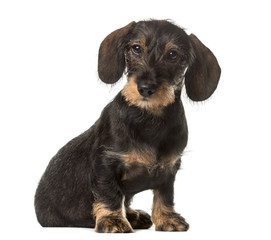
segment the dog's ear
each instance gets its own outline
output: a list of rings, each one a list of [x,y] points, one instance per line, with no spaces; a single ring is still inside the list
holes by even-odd
[[[124,49],[127,42],[127,36],[136,22],[132,22],[124,27],[116,30],[107,36],[100,45],[98,59],[98,70],[99,78],[104,82],[110,84],[117,82],[121,77],[124,71],[125,67],[125,62]]]
[[[185,85],[187,94],[190,99],[194,101],[201,101],[205,100],[211,96],[217,87],[220,78],[221,70],[217,60],[213,53],[194,35],[192,34],[188,37],[190,37],[193,53],[193,59],[192,63],[188,68],[185,75]]]

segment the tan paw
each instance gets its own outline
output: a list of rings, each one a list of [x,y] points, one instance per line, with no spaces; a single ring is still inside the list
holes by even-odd
[[[186,231],[189,229],[189,225],[181,215],[174,212],[170,213],[167,213],[162,215],[161,217],[162,218],[157,221],[155,228],[156,231]]]
[[[122,217],[114,216],[105,216],[99,219],[98,220],[95,229],[96,232],[103,233],[132,233],[133,231],[133,230],[128,220]]]

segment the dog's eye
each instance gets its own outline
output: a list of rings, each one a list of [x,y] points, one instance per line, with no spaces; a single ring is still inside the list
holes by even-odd
[[[168,59],[172,61],[176,60],[178,57],[178,53],[175,51],[173,50],[169,52],[168,55]]]
[[[142,53],[142,49],[141,46],[137,45],[133,45],[132,48],[132,52],[137,55],[140,55],[138,54]]]

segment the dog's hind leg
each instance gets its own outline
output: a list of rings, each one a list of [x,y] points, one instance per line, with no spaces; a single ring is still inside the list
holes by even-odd
[[[36,213],[38,221],[42,227],[75,227],[90,228],[94,228],[95,226],[95,221],[92,217],[88,216],[85,218],[80,219],[79,217],[74,216],[75,219],[72,219],[70,215],[70,217],[64,217],[57,209],[50,207],[43,207],[41,206],[37,203],[35,203],[36,207]]]
[[[36,213],[38,222],[39,222],[42,227],[68,227],[67,221],[55,210],[50,207],[43,207],[35,203]]]

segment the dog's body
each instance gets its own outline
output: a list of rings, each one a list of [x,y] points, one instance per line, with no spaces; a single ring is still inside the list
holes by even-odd
[[[95,227],[96,232],[130,232],[137,228],[149,228],[153,221],[157,230],[168,231],[184,231],[188,229],[188,225],[182,217],[174,211],[173,194],[173,186],[176,174],[181,162],[180,157],[187,143],[188,131],[183,107],[180,98],[181,91],[184,80],[188,96],[195,101],[204,100],[210,96],[216,88],[220,75],[220,68],[212,52],[207,48],[193,35],[188,36],[182,29],[166,21],[143,21],[137,23],[133,22],[123,28],[117,30],[109,35],[102,43],[100,48],[98,69],[101,80],[107,83],[115,83],[122,75],[126,66],[129,80],[122,91],[106,106],[97,122],[88,130],[65,145],[50,162],[39,184],[35,198],[35,207],[38,220],[42,226],[58,226]],[[129,206],[133,196],[137,193],[147,189],[153,189],[154,195],[152,217],[140,210],[132,210]]]

